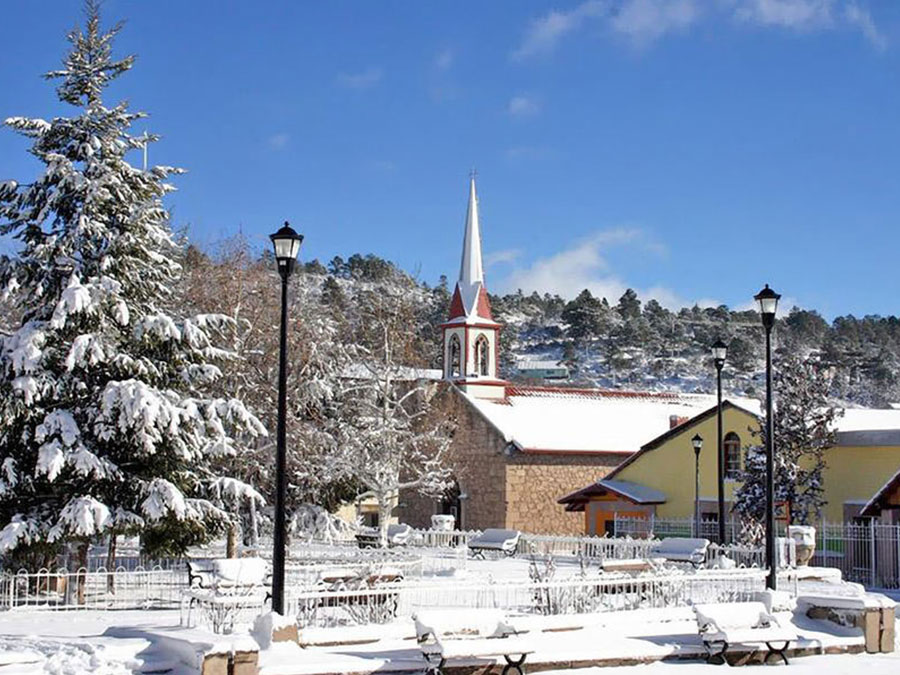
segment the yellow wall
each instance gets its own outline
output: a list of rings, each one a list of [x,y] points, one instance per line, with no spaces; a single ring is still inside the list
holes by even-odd
[[[616,475],[615,479],[627,480],[660,490],[667,496],[667,502],[657,506],[656,516],[663,518],[688,518],[693,516],[694,500],[694,457],[690,440],[697,432],[703,437],[704,443],[700,459],[700,497],[702,501],[715,501],[717,497],[717,484],[716,418],[713,416],[675,436],[655,449],[644,454]],[[844,503],[857,501],[860,507],[874,495],[900,467],[900,446],[880,447],[873,446],[861,447],[837,446],[826,451],[826,469],[824,475],[825,498],[828,502],[824,510],[826,520],[839,522],[844,520]],[[743,451],[757,440],[747,429],[759,427],[754,417],[740,410],[726,408],[723,414],[723,435],[733,431],[740,436]],[[725,479],[725,500],[730,502],[738,482]]]
[[[828,503],[824,510],[825,518],[830,521],[844,521],[843,504],[848,501],[867,502],[900,468],[900,446],[885,446],[844,447],[840,446],[827,450],[826,455],[826,468],[824,476],[825,495]]]
[[[690,438],[699,433],[704,440],[700,458],[700,487],[699,492],[701,500],[717,500],[717,418],[713,415],[700,423],[686,428],[686,433],[677,434],[658,447],[645,453],[617,474],[614,479],[629,481],[660,490],[667,496],[667,502],[657,506],[656,516],[663,518],[685,518],[693,516],[695,484],[695,458]],[[740,437],[742,448],[755,443],[750,429],[759,427],[755,417],[739,409],[725,408],[723,412],[723,437],[732,431]],[[725,500],[731,500],[735,482],[726,478],[725,487]]]

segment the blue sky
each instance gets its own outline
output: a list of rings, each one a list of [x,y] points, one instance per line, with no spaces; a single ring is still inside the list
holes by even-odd
[[[148,127],[164,139],[150,150],[150,161],[188,168],[168,204],[198,242],[210,246],[240,229],[258,244],[286,218],[305,234],[304,258],[374,252],[431,282],[458,271],[469,169],[476,165],[490,290],[549,290],[570,296],[585,286],[614,300],[628,285],[671,306],[700,301],[743,306],[766,281],[792,301],[832,315],[898,314],[900,221],[900,4],[891,0],[589,0],[585,2],[273,2],[105,0],[105,18],[126,20],[117,52],[138,54],[136,66],[110,93],[151,114]],[[64,33],[82,17],[78,1],[9,3],[0,26],[0,115],[52,116],[64,111],[41,74],[57,65],[65,50]],[[24,140],[8,130],[0,132],[0,178],[30,179],[37,169]]]

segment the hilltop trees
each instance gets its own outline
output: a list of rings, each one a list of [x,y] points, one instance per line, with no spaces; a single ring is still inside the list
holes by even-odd
[[[102,32],[97,2],[88,2],[86,28],[69,33],[71,47],[62,68],[46,76],[59,81],[58,98],[75,109],[75,116],[46,120],[17,117],[6,120],[6,125],[32,140],[31,154],[44,165],[43,173],[27,185],[9,181],[0,186],[0,233],[19,240],[19,256],[0,258],[0,290],[24,311],[21,322],[0,344],[0,524],[0,549],[5,552],[49,551],[68,539],[84,542],[99,534],[136,530],[174,550],[211,536],[229,519],[215,501],[223,495],[215,462],[235,454],[244,440],[265,435],[265,429],[238,399],[205,394],[222,374],[218,363],[230,355],[215,342],[232,323],[225,315],[177,316],[171,292],[180,273],[179,255],[161,199],[173,188],[165,181],[180,170],[162,166],[143,171],[128,164],[126,154],[156,140],[152,134],[133,135],[129,129],[145,114],[130,111],[124,102],[108,107],[102,98],[107,85],[133,67],[133,57],[114,60],[111,46],[120,26]],[[229,490],[240,492],[243,486],[234,482]]]

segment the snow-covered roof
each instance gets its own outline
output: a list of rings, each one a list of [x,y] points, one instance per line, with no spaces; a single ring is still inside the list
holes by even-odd
[[[836,420],[834,426],[837,433],[837,445],[842,446],[891,446],[900,445],[900,409],[866,409],[846,408],[842,416]]]
[[[404,366],[396,366],[392,368],[392,375],[393,379],[403,381],[426,380],[443,380],[443,373],[441,369],[435,369],[419,368]],[[347,366],[341,371],[341,377],[354,380],[368,380],[373,379],[381,370],[370,368],[364,363],[355,363]]]
[[[716,396],[674,393],[634,392],[612,390],[545,387],[506,386],[506,397],[499,399],[481,399],[469,394],[464,394],[475,408],[504,435],[506,441],[527,452],[601,452],[627,455],[638,451],[642,445],[671,428],[671,418],[690,418],[716,405]],[[752,410],[758,410],[758,402],[748,402]]]
[[[521,360],[516,362],[516,370],[552,370],[556,369],[567,368],[565,365],[561,364],[557,361],[549,360]]]
[[[589,501],[592,496],[601,496],[612,493],[635,504],[661,504],[666,502],[666,495],[661,491],[635,483],[623,480],[601,479],[594,483],[569,494],[559,499],[558,503],[566,505],[566,511],[583,511],[585,503]]]
[[[900,468],[873,496],[864,506],[861,511],[861,515],[866,516],[873,516],[877,517],[883,507],[882,502],[896,489],[900,488]]]

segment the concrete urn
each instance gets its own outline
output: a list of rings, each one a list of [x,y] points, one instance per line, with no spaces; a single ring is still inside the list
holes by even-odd
[[[436,514],[431,516],[431,525],[433,530],[440,531],[451,531],[454,529],[455,521],[455,516],[446,514]]]
[[[794,541],[796,552],[796,562],[797,566],[807,566],[812,558],[815,551],[816,543],[816,530],[813,526],[792,525],[788,527],[788,537]]]

